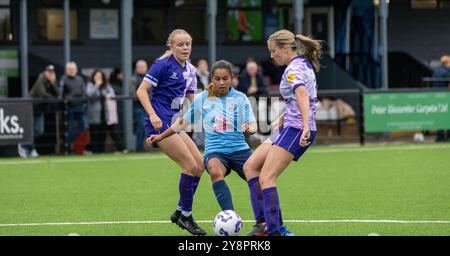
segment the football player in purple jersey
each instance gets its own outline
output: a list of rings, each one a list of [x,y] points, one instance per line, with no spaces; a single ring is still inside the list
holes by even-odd
[[[277,178],[293,160],[297,161],[308,148],[314,140],[317,129],[315,119],[315,115],[317,107],[317,87],[315,74],[320,68],[322,42],[302,35],[295,35],[287,30],[281,30],[272,34],[268,40],[268,48],[273,59],[280,66],[287,65],[280,84],[280,92],[286,103],[285,112],[277,122],[283,126],[277,135],[272,137],[270,141],[261,145],[245,164],[244,171],[248,182],[254,215],[257,223],[248,235],[254,235],[265,231],[269,235],[282,235],[279,217],[280,207],[276,183]]]
[[[146,137],[153,135],[162,133],[171,126],[172,122],[176,120],[182,113],[183,102],[187,97],[192,103],[197,86],[195,67],[188,61],[190,57],[192,48],[192,37],[184,30],[180,29],[176,29],[169,35],[166,46],[170,48],[158,59],[154,62],[143,81],[137,90],[137,95],[146,112],[144,119]],[[206,235],[206,233],[194,220],[192,214],[193,197],[204,169],[202,156],[195,144],[187,134],[183,131],[179,133],[172,135],[153,145],[158,147],[181,167],[182,171],[179,183],[179,187],[180,197],[176,211],[171,216],[171,221],[194,235]],[[148,94],[151,89],[151,95]]]

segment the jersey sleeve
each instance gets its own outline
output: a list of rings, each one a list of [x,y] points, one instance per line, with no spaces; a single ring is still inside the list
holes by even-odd
[[[197,82],[196,69],[193,65],[189,63],[190,67],[189,78],[188,76],[187,83],[187,94],[195,94],[197,90]]]
[[[199,94],[195,96],[195,97],[187,112],[183,115],[183,119],[185,119],[188,123],[189,124],[195,124],[201,120],[201,112],[203,100],[203,94]]]
[[[159,83],[164,76],[166,70],[162,61],[156,61],[151,67],[145,77],[144,80],[151,84],[152,86],[157,87]]]
[[[286,80],[290,85],[294,92],[298,87],[302,86],[305,86],[306,82],[305,76],[305,72],[301,72],[301,70],[299,67],[298,69],[294,69],[288,70],[288,72],[286,74]]]

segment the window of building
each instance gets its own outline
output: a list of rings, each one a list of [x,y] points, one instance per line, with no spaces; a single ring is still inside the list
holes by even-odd
[[[174,8],[174,27],[184,29],[189,32],[193,39],[194,43],[203,43],[207,41],[207,5],[206,0],[176,0],[174,3],[176,8]]]
[[[11,15],[10,0],[0,0],[0,42],[3,43],[9,43],[13,41],[14,40],[14,36],[12,31],[11,20]]]
[[[184,29],[190,33],[195,43],[207,41],[207,19],[206,0],[191,0],[153,1],[135,0],[134,15],[133,22],[134,26],[134,40],[138,42],[149,43],[165,43],[169,32],[176,28]]]
[[[261,0],[228,0],[227,3],[228,8],[227,15],[227,20],[226,24],[227,28],[227,41],[232,42],[261,42],[263,38],[263,18],[261,6]]]
[[[166,11],[163,9],[150,8],[135,8],[134,13],[133,23],[134,35],[134,40],[140,42],[164,43],[166,39],[166,16]]]
[[[227,42],[247,42],[260,43],[265,41],[271,34],[280,29],[288,27],[292,22],[289,21],[290,17],[289,8],[292,4],[288,1],[272,0],[263,1],[261,0],[228,0],[227,3],[228,8],[227,15]]]
[[[64,13],[63,9],[51,8],[38,8],[38,23],[39,31],[38,37],[39,41],[46,42],[64,41]],[[72,41],[78,40],[78,25],[77,10],[70,10],[70,36]]]

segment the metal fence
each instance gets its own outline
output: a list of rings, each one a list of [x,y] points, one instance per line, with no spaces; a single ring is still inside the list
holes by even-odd
[[[430,88],[416,89],[401,89],[381,91],[360,88],[358,89],[328,90],[319,90],[318,95],[320,102],[316,115],[318,130],[315,144],[333,144],[352,143],[364,145],[368,141],[379,141],[385,139],[387,133],[366,133],[364,125],[364,111],[363,98],[365,93],[396,92],[414,92],[447,91],[449,89],[434,89]],[[36,111],[38,105],[45,106],[44,119],[44,133],[40,136],[35,138],[35,144],[40,154],[44,155],[80,154],[92,151],[99,146],[92,139],[95,135],[90,127],[78,135],[71,148],[69,136],[67,118],[71,103],[82,103],[86,105],[101,100],[100,98],[92,98],[80,100],[41,99],[23,98],[2,98],[0,103],[5,103],[19,102],[33,105]],[[118,96],[114,99],[117,101],[118,121],[116,131],[118,136],[112,136],[111,131],[105,128],[98,130],[102,135],[101,148],[100,152],[111,152],[122,151],[121,145],[126,145],[125,138],[130,135],[135,144],[124,149],[131,151],[145,151],[150,148],[144,144],[143,117],[144,111],[136,98]],[[283,102],[277,95],[264,102],[260,99],[258,100],[262,105],[254,107],[255,117],[264,121],[269,127],[273,117],[270,112],[274,99]],[[125,114],[132,114],[133,125],[131,130],[125,129],[124,121]],[[124,105],[128,102],[133,102],[133,113],[124,113]],[[266,136],[270,135],[270,131],[260,129],[261,141]],[[86,107],[86,121],[89,125],[87,118],[90,109]],[[141,108],[142,113],[137,113],[137,108]],[[253,147],[258,145],[258,143],[250,143]],[[265,108],[270,111],[258,111]]]

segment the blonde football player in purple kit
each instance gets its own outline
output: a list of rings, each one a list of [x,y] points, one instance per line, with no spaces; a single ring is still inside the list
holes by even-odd
[[[137,91],[138,98],[146,111],[144,119],[146,136],[150,137],[151,135],[160,134],[169,128],[174,120],[180,116],[184,100],[187,97],[192,103],[197,85],[197,80],[194,66],[188,60],[190,56],[192,48],[192,37],[185,31],[180,29],[176,29],[168,36],[167,45],[170,49],[165,54],[155,61]],[[197,225],[192,216],[193,197],[204,169],[202,156],[195,144],[185,132],[180,132],[164,139],[156,144],[160,149],[180,166],[182,170],[179,185],[180,198],[177,209],[171,216],[170,220],[194,235],[205,235],[206,233],[202,228]],[[150,98],[148,91],[152,88]]]
[[[281,235],[279,215],[280,207],[276,183],[276,179],[287,167],[293,160],[297,161],[314,140],[317,129],[315,121],[315,115],[317,107],[317,89],[315,71],[319,71],[320,67],[321,47],[321,42],[302,35],[295,35],[291,32],[286,30],[280,30],[271,35],[268,40],[268,48],[273,59],[280,66],[287,65],[280,84],[280,92],[286,103],[285,113],[281,118],[282,127],[276,137],[272,138],[272,144],[265,143],[259,147],[246,163],[244,167],[244,171],[248,182],[254,215],[257,223],[249,235],[255,235],[266,233],[270,235]]]

